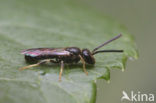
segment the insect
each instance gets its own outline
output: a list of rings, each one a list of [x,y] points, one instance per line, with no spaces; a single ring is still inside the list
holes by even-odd
[[[81,61],[83,65],[83,70],[87,76],[88,74],[88,73],[86,69],[86,63],[89,64],[94,65],[95,63],[94,55],[99,53],[108,52],[123,52],[123,50],[98,50],[98,49],[111,42],[121,37],[121,34],[118,35],[110,40],[107,41],[97,47],[91,51],[87,49],[82,49],[82,50],[77,47],[73,47],[57,48],[35,48],[23,50],[22,53],[23,55],[24,53],[26,62],[31,63],[35,63],[31,65],[30,65],[20,68],[20,70],[28,69],[29,68],[38,66],[42,64],[51,63],[60,63],[61,67],[60,66],[59,81],[61,81],[61,77],[63,72],[65,62],[66,63],[68,64],[73,63],[78,63],[81,59]]]

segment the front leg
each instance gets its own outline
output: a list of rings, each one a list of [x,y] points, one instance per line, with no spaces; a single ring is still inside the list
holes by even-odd
[[[80,57],[82,64],[83,62],[83,69],[86,75],[88,75],[88,72],[87,72],[85,64],[86,64],[84,59],[83,59],[81,55],[78,56]]]

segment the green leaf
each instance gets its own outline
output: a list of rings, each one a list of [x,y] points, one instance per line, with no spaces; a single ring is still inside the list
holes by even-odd
[[[105,16],[80,2],[75,0],[0,0],[0,103],[94,103],[96,96],[96,79],[101,78],[108,80],[110,79],[110,69],[124,69],[127,58],[132,57],[137,59],[137,53],[135,44],[131,35],[126,31],[124,27],[117,22]],[[92,50],[97,46],[102,43],[110,39],[120,33],[123,33],[123,37],[102,48],[105,49],[122,49],[126,52],[122,53],[103,53],[95,55],[96,61],[95,66],[87,66],[87,69],[90,75],[86,76],[82,69],[82,64],[80,63],[77,65],[66,65],[62,78],[62,82],[58,82],[58,78],[60,67],[60,65],[46,65],[29,69],[23,71],[19,71],[18,68],[29,65],[25,63],[24,56],[19,54],[21,50],[36,47],[61,47],[76,46],[82,48],[88,48]]]

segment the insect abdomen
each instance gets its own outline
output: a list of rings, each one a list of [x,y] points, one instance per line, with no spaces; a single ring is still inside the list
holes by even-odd
[[[31,63],[32,64],[37,63],[41,60],[47,59],[51,59],[55,57],[51,56],[47,55],[49,56],[35,56],[37,57],[29,56],[25,55],[25,59],[27,63]]]
[[[39,61],[36,57],[28,56],[25,55],[25,59],[27,63],[32,63],[30,64],[37,63]]]

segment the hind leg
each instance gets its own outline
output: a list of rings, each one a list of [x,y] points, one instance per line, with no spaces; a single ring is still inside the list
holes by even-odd
[[[51,62],[53,62],[53,60],[51,59],[44,59],[46,60],[41,60],[41,61],[35,64],[29,65],[18,69],[21,70],[28,69],[29,68],[39,66],[39,65]]]

